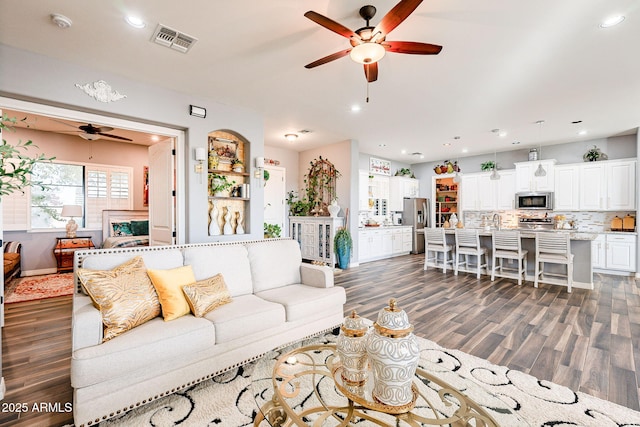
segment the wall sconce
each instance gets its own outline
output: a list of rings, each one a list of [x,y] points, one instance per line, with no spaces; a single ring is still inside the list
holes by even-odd
[[[203,147],[198,147],[196,148],[195,149],[195,160],[198,162],[195,166],[195,173],[199,174],[200,176],[200,183],[202,183],[203,164],[207,159],[207,153],[205,148]]]
[[[263,176],[263,172],[265,163],[264,157],[256,157],[255,162],[256,171],[254,173],[254,177],[260,180]]]
[[[190,115],[201,118],[206,118],[206,110],[205,108],[192,105],[190,105]]]

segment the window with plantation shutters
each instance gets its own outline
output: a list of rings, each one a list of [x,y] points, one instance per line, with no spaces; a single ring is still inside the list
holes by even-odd
[[[86,219],[88,228],[102,228],[102,210],[109,209],[124,210],[133,208],[132,189],[132,168],[105,166],[87,166],[87,202]]]

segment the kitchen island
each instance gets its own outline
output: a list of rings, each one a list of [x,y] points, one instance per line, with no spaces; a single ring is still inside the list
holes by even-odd
[[[595,233],[582,232],[571,230],[546,230],[539,233],[569,233],[571,242],[571,251],[574,256],[573,281],[573,287],[585,289],[594,289],[593,281],[592,250],[591,242],[599,236]],[[526,281],[533,281],[535,274],[535,243],[536,231],[530,230],[519,230],[521,235],[522,248],[528,251],[527,258],[527,266]],[[479,230],[480,242],[481,246],[487,248],[487,257],[488,269],[487,274],[490,274],[492,249],[492,231]],[[455,229],[448,229],[445,231],[447,242],[455,247]],[[545,271],[561,271],[566,268],[561,265],[545,264]]]

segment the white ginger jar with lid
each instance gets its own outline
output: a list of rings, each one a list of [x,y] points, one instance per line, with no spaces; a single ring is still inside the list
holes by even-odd
[[[367,356],[366,344],[369,329],[360,316],[359,317],[354,309],[351,315],[345,318],[336,342],[336,350],[341,362],[343,369],[341,373],[342,379],[349,385],[361,385],[365,383],[368,375],[367,370],[368,357]]]
[[[338,217],[337,216],[341,209],[339,205],[338,204],[336,199],[333,199],[331,203],[327,207],[329,213],[332,218]]]
[[[406,312],[398,307],[395,299],[391,299],[388,306],[381,310],[367,341],[367,353],[373,369],[374,379],[373,397],[381,403],[391,406],[402,406],[410,404],[413,400],[412,384],[419,359],[419,347],[417,339],[412,333],[413,327],[409,322]]]

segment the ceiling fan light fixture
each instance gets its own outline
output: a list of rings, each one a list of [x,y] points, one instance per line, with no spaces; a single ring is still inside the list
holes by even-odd
[[[86,133],[80,133],[79,136],[84,139],[87,140],[92,141],[100,139],[100,135],[96,134]]]
[[[287,133],[289,134],[285,134],[285,138],[289,141],[291,142],[295,141],[298,137],[298,135],[294,133]]]
[[[385,48],[380,44],[373,42],[365,42],[352,48],[349,54],[353,61],[362,64],[370,64],[378,62],[379,60],[383,58],[386,52]]]

